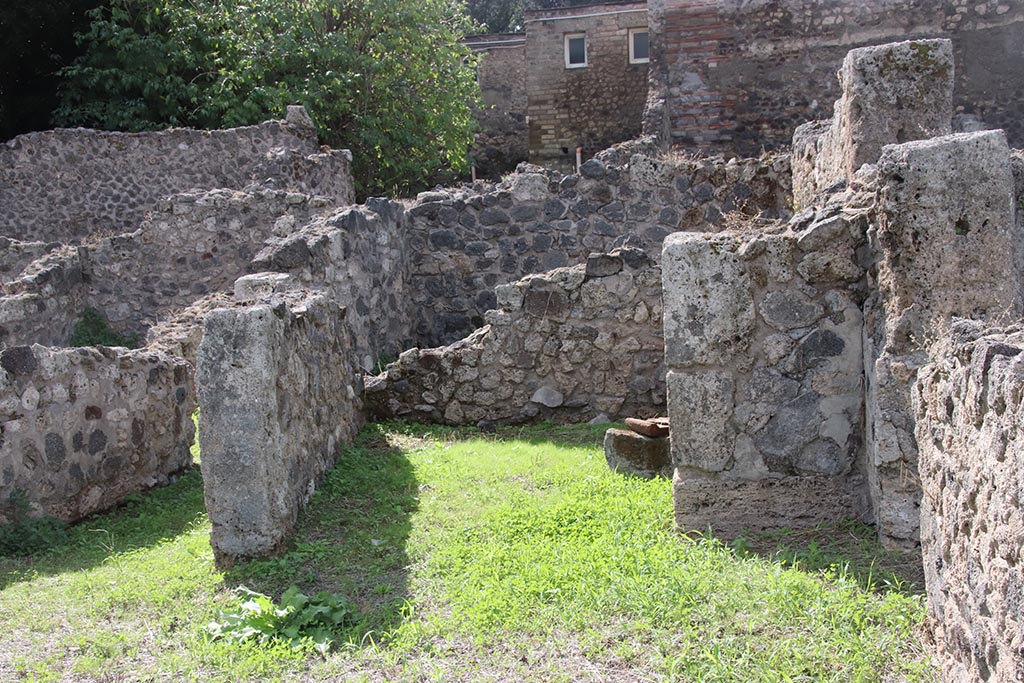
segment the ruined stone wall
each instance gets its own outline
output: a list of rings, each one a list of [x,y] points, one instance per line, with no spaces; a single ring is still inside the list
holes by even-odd
[[[288,235],[334,204],[329,198],[276,190],[249,191],[213,190],[184,193],[161,201],[140,229],[130,234],[105,238],[89,243],[80,250],[83,259],[87,291],[84,299],[88,305],[102,312],[114,328],[123,333],[142,333],[157,320],[211,292],[230,290],[235,279],[246,273],[250,263],[264,242],[271,237]]]
[[[495,307],[494,287],[530,274],[583,262],[591,252],[607,252],[626,242],[658,255],[663,237],[677,230],[714,230],[738,216],[787,217],[790,211],[789,158],[782,155],[728,162],[718,158],[701,159],[659,154],[651,145],[609,150],[584,164],[581,175],[565,175],[529,166],[494,188],[424,193],[411,209],[409,293],[413,300],[413,329],[418,346],[436,346],[451,343],[483,325],[484,312]]]
[[[50,346],[62,346],[68,344],[74,327],[87,304],[81,248],[63,245],[28,265],[17,279],[0,284],[0,345],[39,344]]]
[[[922,484],[921,537],[929,608],[944,682],[1024,680],[1024,569],[1020,564],[1021,540],[1024,535],[1024,429],[1024,334],[1019,326],[1002,331],[971,321],[960,321],[932,350],[929,363],[919,371],[913,397]]]
[[[919,368],[927,362],[927,348],[953,316],[994,320],[1018,318],[1022,309],[1024,242],[1014,219],[1014,188],[1006,139],[999,130],[979,133],[954,135],[886,147],[878,164],[878,202],[869,235],[875,262],[869,283],[873,293],[865,305],[867,412],[866,419],[867,471],[881,538],[889,546],[914,546],[918,541],[921,493],[910,387]]]
[[[359,399],[362,373],[357,367],[344,310],[327,296],[301,292],[293,294],[275,294],[215,311],[206,317],[197,365],[196,380],[201,411],[200,428],[206,506],[212,524],[211,541],[217,561],[225,566],[240,558],[267,554],[280,546],[294,528],[299,511],[311,497],[316,485],[337,459],[340,447],[354,436],[362,424]],[[247,291],[259,292],[255,285]]]
[[[524,34],[489,34],[469,37],[464,41],[478,56],[477,72],[481,93],[481,100],[475,111],[478,127],[471,156],[479,178],[499,179],[502,174],[510,172],[521,162],[528,159],[527,92],[527,64]]]
[[[410,251],[417,249],[409,234],[409,218],[401,204],[383,199],[370,199],[365,206],[352,207],[315,219],[300,230],[284,238],[272,238],[250,265],[251,272],[270,271],[290,274],[295,285],[311,289],[322,289],[337,303],[348,308],[347,319],[354,336],[353,344],[360,367],[366,371],[374,370],[382,357],[394,357],[412,345],[412,308],[420,300],[408,278]]]
[[[366,400],[372,417],[395,417],[452,424],[517,423],[543,419],[574,422],[590,420],[602,414],[608,417],[651,416],[660,412],[664,403],[664,348],[661,329],[661,270],[643,251],[627,247],[605,254],[592,254],[584,264],[531,276],[497,288],[497,309],[487,312],[487,325],[449,347],[407,351],[381,375],[367,383]]]
[[[957,73],[955,105],[957,113],[1005,130],[1012,144],[1024,145],[1024,122],[1019,115],[1019,93],[1024,84],[1024,72],[1019,67],[1019,56],[1024,46],[1024,4],[1002,0],[956,0],[944,3],[933,0],[839,1],[782,0],[778,2],[753,2],[698,0],[649,0],[653,102],[663,102],[672,145],[746,155],[787,145],[799,123],[827,117],[840,91],[833,76],[850,48],[896,40],[947,37],[953,40]],[[657,117],[649,117],[646,133],[657,134],[663,122]]]
[[[848,183],[862,165],[876,163],[885,145],[926,139],[952,133],[954,67],[952,43],[946,39],[912,41],[855,49],[848,53],[839,72],[839,81],[843,91],[831,120],[807,123],[796,128],[793,144],[793,183],[795,208],[800,209],[813,203],[818,194]]]
[[[636,138],[641,133],[643,112],[647,96],[647,63],[631,64],[629,58],[628,29],[646,27],[646,2],[621,3],[609,2],[601,5],[526,12],[527,42],[526,47],[530,162],[568,172],[575,168],[576,147],[582,146],[585,160],[613,144]],[[587,67],[566,68],[564,35],[585,32],[587,47]]]
[[[677,233],[666,239],[663,257],[666,355],[668,368],[668,411],[671,419],[676,523],[685,529],[712,530],[729,538],[745,529],[800,528],[851,517],[869,518],[862,474],[864,394],[861,334],[864,269],[860,261],[866,221],[836,205],[801,213],[789,223],[751,232]]]
[[[333,197],[339,204],[351,203],[353,196],[347,152],[319,153],[316,132],[303,108],[291,106],[287,120],[221,131],[178,129],[147,133],[105,132],[81,129],[64,129],[27,134],[0,145],[0,234],[17,239],[69,242],[100,233],[120,233],[134,231],[162,197],[197,188],[241,188],[270,177],[292,189]]]
[[[61,246],[58,242],[29,242],[0,237],[0,280],[5,281],[12,279],[20,275],[28,265]]]
[[[192,392],[192,369],[185,361],[148,349],[133,351],[105,348],[55,349],[36,345],[7,347],[0,356],[0,524],[10,521],[12,495],[21,492],[35,514],[48,514],[69,522],[117,504],[129,495],[160,485],[191,466],[192,420],[195,404]]]
[[[235,279],[244,274],[262,242],[275,235],[286,236],[332,205],[334,200],[292,192],[253,188],[249,191],[214,190],[184,193],[159,201],[138,230],[125,234],[94,239],[81,246],[58,248],[30,265],[20,277],[3,285],[6,296],[0,300],[0,342],[8,344],[40,343],[63,346],[69,342],[72,327],[87,306],[101,312],[115,330],[124,335],[142,335],[155,321],[211,292],[229,290]]]

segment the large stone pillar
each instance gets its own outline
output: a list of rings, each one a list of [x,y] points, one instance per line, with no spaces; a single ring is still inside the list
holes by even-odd
[[[990,319],[1020,316],[1022,298],[1020,272],[1023,242],[1014,225],[1013,186],[1008,146],[1001,130],[950,136],[886,147],[879,162],[879,189],[876,219],[869,234],[876,261],[871,297],[865,306],[865,364],[867,383],[867,471],[881,538],[889,546],[913,546],[918,542],[920,488],[910,391],[919,368],[927,362],[927,349],[954,315]]]

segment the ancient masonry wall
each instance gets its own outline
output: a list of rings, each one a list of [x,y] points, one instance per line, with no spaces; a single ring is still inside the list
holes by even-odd
[[[746,156],[788,145],[798,124],[828,116],[840,91],[833,77],[849,49],[893,40],[952,37],[957,67],[954,112],[968,124],[978,119],[988,127],[1005,129],[1013,146],[1024,146],[1024,122],[1019,115],[1019,93],[1024,84],[1024,70],[1019,69],[1019,56],[1024,40],[1024,4],[1002,0],[957,0],[941,3],[912,0],[850,1],[789,0],[749,3],[702,0],[648,0],[651,41],[652,102],[657,115],[647,116],[645,133],[658,134],[667,130],[672,144],[688,149],[703,148]]]
[[[868,477],[882,540],[891,545],[915,545],[918,541],[921,491],[918,473],[918,454],[910,396],[915,373],[927,361],[927,347],[954,315],[992,320],[1019,318],[1022,308],[1024,238],[1015,224],[1009,150],[1001,131],[954,135],[886,147],[878,164],[878,203],[869,235],[875,258],[870,285],[873,293],[865,305],[867,405],[866,430]]]
[[[645,2],[613,3],[599,7],[574,7],[526,12],[527,40],[526,48],[530,162],[569,172],[575,167],[577,146],[583,147],[584,160],[614,144],[635,138],[641,133],[643,112],[647,96],[648,64],[630,64],[628,29],[647,28],[647,6]],[[580,34],[586,35],[587,66],[578,68],[567,68],[565,53],[565,34]]]
[[[28,265],[61,246],[60,242],[29,242],[11,239],[6,237],[0,237],[0,279],[5,281],[21,274]]]
[[[242,188],[271,176],[289,188],[332,197],[339,203],[351,203],[354,195],[350,176],[336,173],[339,164],[347,164],[347,151],[320,154],[315,130],[303,107],[290,107],[287,120],[221,131],[178,129],[148,133],[126,133],[71,129],[58,130],[22,135],[0,146],[0,235],[18,239],[68,242],[103,233],[121,233],[136,230],[148,212],[164,197],[198,188]]]
[[[510,172],[521,162],[528,160],[527,88],[526,34],[489,34],[469,37],[464,41],[478,56],[477,72],[481,93],[481,100],[475,111],[478,127],[471,155],[478,177],[498,180],[502,174]]]
[[[864,296],[864,270],[857,257],[865,242],[866,220],[843,215],[840,204],[799,214],[791,223],[756,232],[678,233],[665,240],[663,263],[668,406],[671,423],[676,523],[686,529],[708,529],[729,538],[745,529],[802,528],[850,517],[869,517],[862,474],[864,397],[860,305]]]
[[[11,507],[22,495],[34,514],[53,515],[69,522],[114,505],[129,495],[166,483],[193,463],[189,449],[194,431],[191,417],[195,409],[191,365],[180,359],[150,350],[133,351],[105,348],[54,349],[37,346],[8,346],[0,355],[0,524],[8,522],[15,511]]]
[[[383,199],[370,199],[365,206],[350,207],[319,218],[285,238],[272,238],[250,265],[251,272],[270,271],[289,274],[293,286],[323,290],[335,301],[347,307],[347,322],[354,335],[353,346],[360,366],[365,372],[374,371],[382,358],[393,358],[414,344],[411,332],[412,309],[418,300],[408,277],[409,252],[417,247],[408,239],[409,217],[401,204]]]
[[[653,415],[664,402],[664,348],[661,329],[661,270],[642,250],[626,247],[607,254],[592,254],[585,264],[531,276],[497,288],[497,308],[487,313],[488,325],[449,347],[406,351],[379,376],[368,382],[365,397],[371,417],[395,417],[452,424],[513,423],[549,418],[561,421],[586,421],[599,416]]]
[[[813,202],[819,194],[850,182],[861,165],[878,161],[884,145],[932,138],[950,133],[953,113],[954,57],[950,40],[919,40],[852,50],[847,55],[839,72],[839,79],[843,91],[831,119],[800,125],[794,135],[792,164],[795,208],[801,209]]]
[[[993,329],[976,322],[962,321],[932,349],[930,364],[920,370],[913,394],[922,487],[921,538],[928,598],[944,682],[1024,680],[1024,568],[1020,564],[1021,540],[1024,535],[1024,430],[1024,334],[1019,326],[1005,330]]]
[[[79,247],[62,245],[27,266],[18,279],[0,284],[0,345],[23,345],[36,343],[53,346],[61,346],[68,343],[75,325],[86,306],[83,265]]]
[[[584,164],[580,175],[566,175],[529,166],[492,189],[424,193],[409,211],[409,292],[413,305],[413,332],[418,346],[431,347],[452,343],[484,324],[484,312],[497,306],[493,288],[528,274],[581,263],[593,252],[607,252],[626,242],[658,256],[664,236],[679,230],[713,230],[745,216],[789,217],[791,204],[789,157],[773,156],[727,162],[719,158],[699,159],[659,154],[653,145],[640,143],[609,150]]]
[[[32,265],[17,279],[2,285],[7,298],[0,300],[0,342],[11,344],[39,343],[58,346],[68,344],[72,328],[87,306],[99,310],[119,333],[142,335],[155,321],[211,292],[230,290],[234,280],[245,273],[259,246],[272,235],[287,235],[335,203],[332,199],[276,190],[253,188],[249,191],[213,190],[179,194],[158,202],[139,229],[131,233],[89,240],[85,245],[54,250]],[[335,170],[347,170],[347,164]]]
[[[226,566],[240,558],[264,555],[278,548],[294,528],[299,511],[310,498],[318,482],[336,460],[340,446],[353,438],[363,422],[359,404],[362,372],[356,367],[351,338],[343,311],[330,297],[306,292],[263,295],[260,283],[250,281],[250,287],[239,292],[240,298],[256,297],[243,305],[214,311],[206,317],[196,374],[199,396],[206,506],[212,524],[211,541],[217,561]]]

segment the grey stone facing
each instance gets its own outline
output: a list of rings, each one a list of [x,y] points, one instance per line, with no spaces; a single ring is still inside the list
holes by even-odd
[[[127,497],[169,482],[193,465],[189,449],[193,439],[192,414],[195,408],[191,365],[154,349],[129,350],[117,348],[58,349],[38,345],[5,348],[0,355],[0,473],[0,525],[9,521],[7,504],[15,490],[26,495],[32,515],[51,515],[70,522],[117,505]]]
[[[1024,490],[1024,404],[1024,336],[1019,323],[1001,330],[977,321],[960,321],[931,348],[929,363],[920,370],[912,396],[916,438],[920,446],[919,470],[923,492],[921,499],[921,540],[929,614],[933,625],[942,681],[1015,681],[1024,678],[1024,587],[1020,558],[1024,521],[1021,494]]]
[[[134,231],[162,198],[197,188],[228,188],[237,190],[268,178],[282,190],[302,187],[306,193],[328,196],[341,205],[354,201],[348,151],[320,152],[315,129],[308,126],[308,115],[293,109],[285,121],[270,121],[259,125],[216,131],[181,129],[140,133],[107,132],[79,129],[61,129],[22,135],[0,146],[0,223],[7,238],[68,242],[106,231],[118,233]]]
[[[361,380],[345,315],[335,302],[322,294],[296,293],[276,294],[247,306],[215,310],[207,315],[197,361],[196,383],[201,406],[200,429],[206,504],[212,526],[211,541],[218,564],[225,567],[242,558],[262,556],[278,548],[289,537],[302,507],[307,503],[318,482],[337,459],[340,447],[354,436],[362,424],[359,397]]]
[[[451,346],[406,351],[380,375],[368,381],[365,398],[372,417],[406,417],[449,424],[516,423],[550,419],[585,423],[598,415],[623,417],[631,415],[652,416],[662,411],[665,400],[663,345],[661,333],[660,270],[645,253],[627,247],[591,257],[593,263],[615,263],[616,268],[591,268],[584,264],[530,276],[496,288],[496,301],[499,307],[486,313],[486,325]]]

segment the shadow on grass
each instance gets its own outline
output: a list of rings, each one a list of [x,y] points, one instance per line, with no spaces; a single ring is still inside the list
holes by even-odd
[[[924,594],[924,575],[920,552],[887,550],[878,542],[876,528],[855,520],[848,520],[804,530],[781,530],[746,534],[727,544],[739,555],[754,555],[808,572],[834,571],[844,573],[855,580],[863,589],[878,592],[898,591],[907,594]]]
[[[65,536],[45,550],[26,557],[0,557],[0,590],[24,580],[86,569],[99,565],[114,555],[137,549],[152,547],[187,532],[205,521],[205,511],[202,479],[198,469],[193,469],[171,485],[131,496],[111,511],[87,517],[69,526]]]
[[[410,561],[406,551],[406,544],[412,528],[412,515],[417,511],[419,486],[412,465],[402,450],[388,444],[385,428],[371,424],[359,436],[354,444],[346,449],[301,516],[295,535],[283,552],[271,558],[240,563],[226,573],[225,580],[230,586],[241,586],[278,598],[292,585],[308,595],[323,591],[344,595],[358,607],[362,616],[359,623],[342,636],[353,645],[385,641],[407,615],[410,597],[407,570]]]

